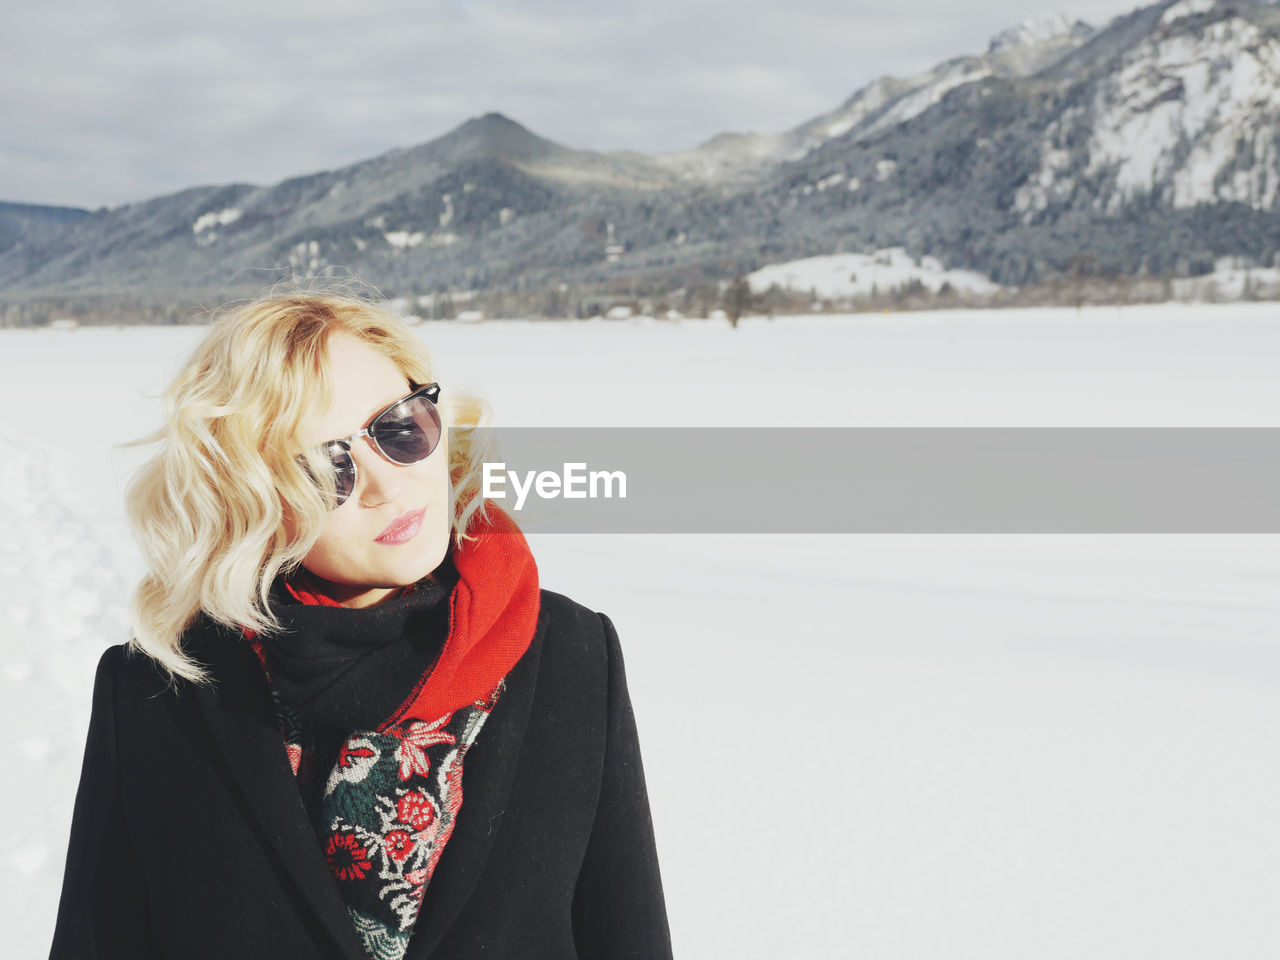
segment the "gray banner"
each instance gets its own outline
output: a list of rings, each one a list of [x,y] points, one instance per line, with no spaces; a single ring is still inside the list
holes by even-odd
[[[1280,428],[495,428],[485,432],[499,455],[487,458],[488,494],[529,532],[678,533],[1280,533]]]

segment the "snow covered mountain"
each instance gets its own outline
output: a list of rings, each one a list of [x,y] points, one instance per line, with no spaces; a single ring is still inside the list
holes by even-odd
[[[1110,69],[1044,127],[1037,168],[1015,194],[1015,207],[1029,221],[1050,208],[1086,203],[1112,214],[1135,202],[1154,202],[1181,209],[1220,202],[1244,204],[1256,210],[1273,210],[1280,185],[1280,40],[1274,32],[1280,17],[1274,7],[1242,5],[1212,0],[1179,0],[1162,6],[1151,30],[1117,57]]]
[[[201,187],[112,210],[24,220],[0,249],[0,299],[108,295],[219,298],[255,289],[280,276],[350,270],[392,295],[463,289],[533,291],[624,289],[655,294],[753,272],[773,262],[900,248],[910,257],[933,256],[943,268],[975,270],[1000,283],[1022,285],[1082,274],[1184,277],[1206,273],[1227,256],[1238,266],[1276,266],[1280,245],[1280,8],[1254,0],[1162,0],[1095,29],[1069,16],[1032,19],[995,36],[981,55],[956,57],[912,78],[877,78],[833,110],[780,133],[727,133],[677,154],[599,153],[557,145],[497,113],[473,119],[438,139],[345,167],[265,186]]]
[[[993,37],[985,55],[954,58],[911,78],[883,77],[860,89],[837,108],[778,135],[723,134],[690,151],[658,155],[655,159],[687,179],[732,176],[753,173],[772,163],[799,159],[828,140],[848,135],[854,139],[865,139],[921,114],[952,89],[988,77],[1025,77],[1052,63],[1087,40],[1095,32],[1089,24],[1061,15],[1029,19]]]
[[[495,271],[486,262],[511,257],[523,268],[547,242],[548,222],[575,197],[652,192],[674,185],[675,177],[640,154],[582,152],[546,140],[500,114],[492,113],[470,120],[444,136],[412,148],[394,150],[345,168],[298,177],[270,186],[239,184],[196,188],[115,209],[87,212],[67,229],[33,243],[16,242],[0,254],[0,288],[9,298],[52,290],[74,297],[124,292],[214,299],[287,276],[315,274],[335,265],[389,288],[427,274],[446,286],[484,286]],[[600,247],[592,236],[569,238],[588,249],[592,260]],[[496,244],[481,242],[493,230],[504,234]]]
[[[68,207],[0,202],[0,252],[22,242],[42,242],[60,232],[63,227],[78,220],[90,212],[84,209]]]

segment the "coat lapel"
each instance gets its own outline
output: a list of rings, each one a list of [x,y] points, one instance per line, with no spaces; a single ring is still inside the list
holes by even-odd
[[[196,686],[194,696],[226,764],[227,776],[237,784],[263,844],[273,853],[339,951],[350,960],[365,960],[366,956],[337,885],[325,861],[302,801],[273,712],[269,686],[250,648],[239,637],[202,619],[201,626],[188,637],[192,655],[207,665],[217,681],[216,687]],[[536,631],[530,646],[506,678],[506,690],[487,719],[475,746],[467,753],[463,773],[463,803],[450,838],[430,880],[404,960],[427,960],[468,900],[484,868],[494,840],[500,830],[531,709],[548,614],[546,604],[541,604]]]
[[[474,746],[467,752],[462,775],[463,800],[455,826],[425,891],[423,903],[403,960],[428,960],[469,899],[486,863],[493,842],[500,831],[524,738],[536,686],[543,640],[547,629],[547,604],[541,603],[535,634],[526,652],[507,675],[506,688],[484,725]]]
[[[217,687],[197,686],[193,695],[226,762],[226,771],[242,793],[262,843],[275,855],[321,926],[329,934],[343,956],[355,960],[366,960],[366,955],[310,823],[274,716],[268,683],[247,643],[202,619],[200,628],[189,638],[192,653],[212,671]]]

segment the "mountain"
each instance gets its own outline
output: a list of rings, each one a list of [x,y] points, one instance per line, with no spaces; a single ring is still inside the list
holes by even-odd
[[[1078,20],[1061,15],[1029,19],[993,38],[985,55],[954,58],[911,78],[882,77],[859,90],[837,108],[778,135],[722,134],[692,151],[660,155],[655,159],[689,179],[727,177],[754,173],[776,162],[799,159],[831,139],[846,137],[847,141],[864,140],[921,114],[942,99],[950,90],[989,77],[1024,77],[1041,70],[1078,47],[1094,33],[1093,28]]]
[[[1043,127],[1036,169],[1015,194],[1015,207],[1029,223],[1049,209],[1086,204],[1112,214],[1144,201],[1182,210],[1213,203],[1240,203],[1258,211],[1273,209],[1280,184],[1277,149],[1280,139],[1280,42],[1275,35],[1280,13],[1274,6],[1216,3],[1211,0],[1182,0],[1142,11],[1140,35],[1122,49],[1114,51],[1089,84]]]
[[[85,216],[55,237],[17,245],[0,255],[0,280],[8,296],[55,287],[67,294],[92,294],[145,289],[163,292],[189,290],[202,297],[260,285],[282,275],[311,272],[341,263],[385,281],[399,257],[434,250],[433,257],[448,259],[451,247],[467,251],[480,235],[518,218],[526,225],[563,206],[571,195],[616,191],[650,193],[672,185],[676,178],[640,154],[602,154],[575,150],[541,138],[501,114],[492,113],[470,120],[444,136],[412,148],[397,149],[341,169],[293,178],[271,186],[241,184],[201,187]],[[449,276],[454,284],[473,280],[455,272]]]
[[[62,228],[88,214],[88,210],[70,207],[0,202],[0,253],[20,243],[38,244],[46,241],[61,232]]]
[[[213,298],[243,295],[285,275],[351,271],[391,295],[481,289],[529,296],[555,290],[655,292],[712,284],[775,262],[831,253],[863,253],[896,247],[1012,285],[1041,284],[1062,276],[1184,276],[1207,272],[1222,257],[1271,266],[1280,251],[1280,8],[1253,0],[1166,0],[1115,19],[1098,30],[1066,16],[1032,19],[996,35],[981,55],[956,57],[914,77],[876,79],[833,110],[777,134],[725,133],[689,151],[654,155],[576,150],[545,139],[497,112],[474,118],[440,138],[348,166],[267,185],[202,186],[124,207],[30,221],[0,251],[0,296],[11,301],[60,295]]]

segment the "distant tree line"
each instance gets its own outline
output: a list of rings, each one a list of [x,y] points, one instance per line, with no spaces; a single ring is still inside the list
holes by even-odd
[[[727,280],[694,275],[682,286],[662,290],[636,280],[598,286],[560,284],[529,290],[452,291],[440,288],[419,294],[407,289],[392,291],[391,305],[402,313],[423,322],[449,321],[459,317],[482,318],[580,319],[595,317],[643,315],[669,319],[721,316],[735,326],[742,317],[830,313],[889,312],[960,308],[991,309],[1039,306],[1123,305],[1189,299],[1212,301],[1280,299],[1280,282],[1242,272],[1235,288],[1225,289],[1208,274],[1198,277],[1108,275],[1098,272],[1088,256],[1082,256],[1065,271],[1042,283],[1002,287],[986,295],[960,290],[947,283],[932,291],[919,279],[857,296],[822,297],[815,292],[771,287],[764,291],[752,289],[744,273]],[[104,295],[86,298],[63,297],[0,303],[0,327],[100,326],[113,325],[178,325],[204,322],[211,306],[177,298],[167,302]]]

